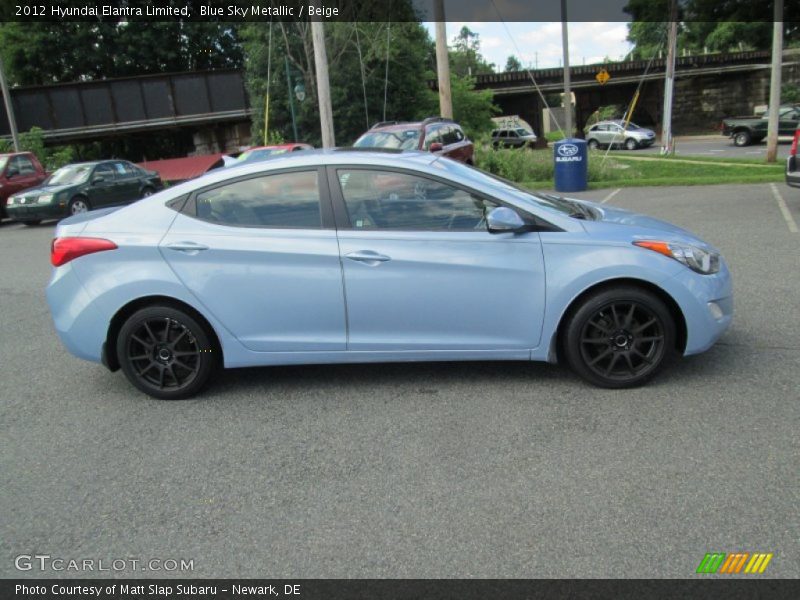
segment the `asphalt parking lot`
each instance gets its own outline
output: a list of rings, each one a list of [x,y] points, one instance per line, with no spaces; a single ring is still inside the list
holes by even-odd
[[[744,147],[738,147],[734,145],[731,139],[721,135],[715,136],[678,137],[675,142],[675,154],[679,156],[704,156],[722,159],[729,158],[757,159],[766,157],[767,147],[766,140]],[[780,136],[777,150],[778,160],[784,161],[788,157],[792,141],[792,137]],[[637,150],[637,153],[660,154],[660,145],[657,143],[652,146]]]
[[[719,344],[705,354],[682,360],[645,388],[620,392],[591,388],[561,367],[523,363],[455,363],[291,367],[228,371],[199,399],[172,403],[152,400],[135,391],[120,374],[69,356],[55,337],[43,292],[49,275],[48,248],[53,225],[30,228],[6,222],[0,228],[3,303],[0,315],[0,515],[0,577],[86,575],[14,570],[14,556],[41,553],[68,559],[162,558],[194,559],[193,577],[691,577],[706,552],[774,552],[765,577],[796,577],[800,569],[800,443],[800,235],[789,228],[800,221],[800,191],[776,184],[705,187],[631,188],[577,194],[637,210],[689,227],[722,250],[735,277],[735,323]],[[167,573],[123,571],[119,576],[161,576]]]

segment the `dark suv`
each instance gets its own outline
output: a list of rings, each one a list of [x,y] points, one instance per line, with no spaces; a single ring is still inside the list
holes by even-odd
[[[465,135],[460,125],[453,121],[442,117],[432,117],[420,122],[406,122],[388,121],[376,123],[372,128],[357,139],[353,146],[360,148],[385,148],[430,151],[467,164],[473,165],[474,145]]]

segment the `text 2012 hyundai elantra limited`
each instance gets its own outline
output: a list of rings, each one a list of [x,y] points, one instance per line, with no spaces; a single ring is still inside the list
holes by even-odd
[[[190,397],[205,385],[217,367],[326,363],[477,360],[563,361],[592,384],[614,388],[638,385],[650,378],[675,354],[691,355],[708,349],[730,325],[733,305],[730,274],[719,252],[689,232],[659,220],[603,205],[526,192],[473,168],[429,154],[333,150],[311,151],[217,172],[163,191],[122,209],[90,212],[61,221],[52,245],[53,274],[46,293],[59,336],[72,354],[122,371],[137,388],[159,399]]]

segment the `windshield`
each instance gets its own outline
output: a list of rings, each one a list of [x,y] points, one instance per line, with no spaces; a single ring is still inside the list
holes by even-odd
[[[624,128],[629,131],[642,129],[641,128],[641,127],[631,122]]]
[[[406,130],[369,132],[363,135],[354,143],[354,147],[369,148],[385,148],[411,150],[418,148],[420,133],[419,129],[410,129]]]
[[[8,157],[6,156],[2,156],[4,157],[0,157],[0,173],[4,170],[6,165],[8,161]]]
[[[523,201],[535,203],[536,205],[552,209],[573,216],[582,210],[582,206],[559,197],[543,194],[524,189],[506,179],[474,167],[468,166],[454,160],[436,160],[431,166],[437,167],[447,171],[462,181],[468,179],[478,183],[491,186],[495,188],[500,188],[504,191]]]
[[[263,159],[272,156],[282,154],[287,152],[287,148],[266,148],[262,149],[248,150],[241,154],[236,160],[240,162],[245,162]]]
[[[92,165],[72,165],[60,168],[51,175],[45,183],[47,185],[66,185],[82,183],[88,179],[93,167]]]
[[[521,136],[530,135],[531,132],[528,131],[522,128],[519,128],[514,131],[518,132],[516,133]]]

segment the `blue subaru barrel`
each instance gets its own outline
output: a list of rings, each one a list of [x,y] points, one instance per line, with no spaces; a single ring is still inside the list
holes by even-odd
[[[554,157],[554,167],[555,189],[562,192],[586,191],[588,183],[588,162],[587,145],[584,140],[575,138],[568,138],[553,143]]]

